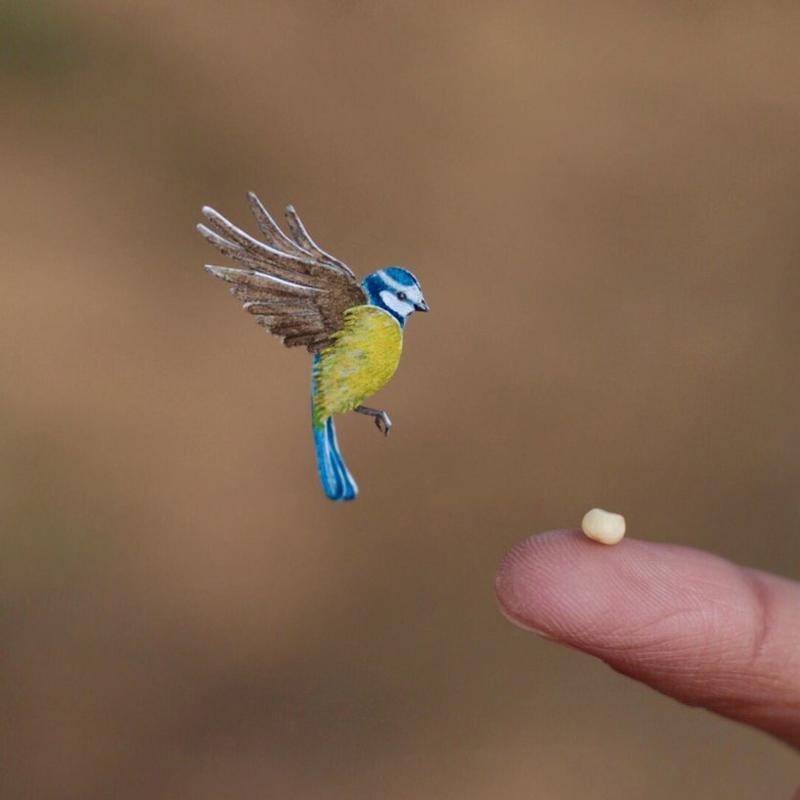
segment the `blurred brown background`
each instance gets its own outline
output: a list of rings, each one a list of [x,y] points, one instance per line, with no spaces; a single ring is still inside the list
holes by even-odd
[[[501,618],[493,601],[492,576],[503,551],[528,533],[574,524],[596,503],[625,513],[634,536],[686,543],[789,576],[800,574],[797,392],[800,279],[800,7],[795,3],[735,2],[463,3],[267,2],[27,2],[0,2],[0,51],[3,291],[0,295],[0,565],[3,798],[250,800],[257,798],[759,798],[788,796],[799,771],[795,755],[766,737],[652,694],[586,657],[528,637]],[[324,500],[314,472],[308,405],[309,359],[270,340],[200,267],[217,256],[192,229],[205,202],[245,224],[245,190],[256,189],[275,212],[294,201],[317,240],[361,273],[398,262],[419,274],[434,313],[410,321],[400,373],[379,398],[396,423],[388,442],[362,417],[341,420],[340,441],[363,495],[345,508]]]

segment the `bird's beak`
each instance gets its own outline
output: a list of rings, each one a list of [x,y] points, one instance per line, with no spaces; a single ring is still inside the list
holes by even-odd
[[[416,303],[415,304],[415,309],[422,312],[427,312],[430,310],[428,305],[424,299],[423,299]]]

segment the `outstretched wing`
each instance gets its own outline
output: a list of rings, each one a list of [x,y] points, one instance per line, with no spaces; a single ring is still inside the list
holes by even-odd
[[[282,339],[286,346],[306,346],[311,353],[321,350],[331,342],[332,335],[344,327],[344,312],[349,308],[367,303],[367,297],[349,267],[320,248],[312,239],[292,206],[287,206],[286,215],[290,236],[283,232],[255,194],[250,191],[248,201],[264,240],[256,240],[210,207],[202,208],[207,223],[197,225],[197,230],[224,255],[238,263],[235,267],[207,265],[205,270],[233,285],[231,292],[242,301],[244,309],[255,316],[258,323]]]

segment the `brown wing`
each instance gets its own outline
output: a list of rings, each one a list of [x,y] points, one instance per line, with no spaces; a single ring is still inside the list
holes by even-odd
[[[319,351],[330,343],[332,335],[344,326],[344,313],[348,308],[367,303],[367,298],[349,267],[317,246],[306,230],[292,206],[287,207],[286,216],[291,237],[282,231],[255,194],[248,193],[249,205],[264,239],[257,240],[236,226],[210,207],[202,208],[208,223],[198,225],[197,230],[224,255],[238,263],[235,267],[206,265],[206,271],[232,284],[232,293],[242,301],[244,309],[255,316],[258,323],[282,339],[286,346],[306,346],[310,352]]]

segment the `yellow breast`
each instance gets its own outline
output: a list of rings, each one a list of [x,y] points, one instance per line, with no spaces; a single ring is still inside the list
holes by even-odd
[[[396,371],[402,350],[402,330],[396,319],[390,314],[374,306],[362,305],[346,310],[344,328],[334,335],[334,343],[321,352],[314,369],[314,423],[318,424],[330,415],[350,411],[385,385]]]

